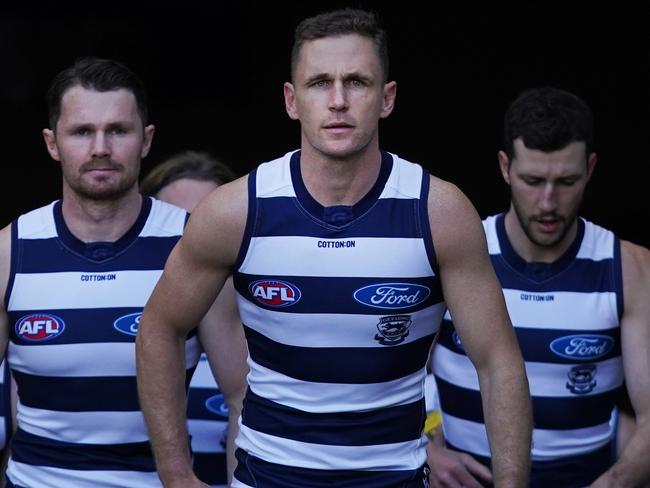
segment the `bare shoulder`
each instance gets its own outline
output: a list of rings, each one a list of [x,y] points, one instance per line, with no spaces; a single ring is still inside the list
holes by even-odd
[[[633,243],[629,241],[621,240],[621,254],[623,270],[623,278],[626,295],[628,295],[628,291],[632,292],[636,290],[639,290],[646,295],[650,290],[650,250],[643,246]]]
[[[460,251],[464,248],[485,248],[485,238],[479,215],[474,206],[466,195],[454,184],[431,175],[428,202],[429,219],[432,235],[439,259],[445,257],[440,254],[445,249]]]
[[[206,252],[206,258],[213,257],[215,253],[220,254],[227,263],[232,264],[236,258],[244,233],[246,223],[248,206],[248,177],[244,176],[234,181],[216,188],[199,203],[192,213],[182,240],[191,247],[194,253]]]
[[[11,264],[11,224],[0,230],[0,296],[3,297],[5,293],[8,282]]]

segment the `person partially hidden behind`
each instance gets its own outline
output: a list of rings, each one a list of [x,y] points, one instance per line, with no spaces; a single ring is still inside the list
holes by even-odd
[[[192,377],[189,387],[187,403],[188,430],[191,437],[194,471],[199,479],[214,488],[225,488],[227,481],[226,454],[228,408],[209,367],[207,356],[202,351],[197,368]],[[176,154],[155,166],[140,182],[140,189],[142,193],[181,207],[191,212],[203,197],[219,186],[235,179],[236,175],[229,167],[206,152],[188,150]],[[237,314],[234,290],[232,281],[229,277],[217,300],[223,304],[220,308],[213,307],[210,312],[216,316],[211,320],[223,319],[224,308],[230,315]]]
[[[596,164],[593,115],[585,102],[574,94],[551,86],[525,90],[510,106],[505,114],[504,133],[505,149],[498,153],[499,168],[506,183],[510,186],[511,204],[508,211],[483,220],[492,262],[502,286],[510,314],[526,364],[534,410],[531,484],[532,488],[623,487],[647,486],[650,481],[650,419],[650,372],[648,364],[650,340],[650,250],[617,237],[611,232],[579,216],[580,203]],[[443,429],[447,450],[430,444],[433,487],[464,485],[469,488],[482,487],[490,478],[489,466],[497,451],[488,447],[475,370],[466,354],[467,345],[458,333],[456,313],[453,309],[443,322],[440,338],[433,355],[433,369],[437,382],[443,417]],[[637,421],[633,432],[615,463],[615,406],[625,379]]]

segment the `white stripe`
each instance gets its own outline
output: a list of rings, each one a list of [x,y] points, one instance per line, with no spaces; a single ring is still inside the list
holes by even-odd
[[[252,455],[271,463],[286,464],[289,459],[291,466],[316,469],[392,471],[417,469],[423,464],[426,458],[426,453],[424,447],[427,443],[426,437],[411,441],[376,445],[351,446],[327,445],[308,443],[270,435],[252,430],[240,423],[240,431],[236,441],[237,446],[245,450]]]
[[[185,210],[173,205],[150,197],[152,201],[151,212],[140,234],[140,237],[165,237],[180,236],[183,232],[187,213]]]
[[[488,247],[488,251],[490,255],[501,254],[500,244],[498,238],[496,230],[496,216],[490,216],[483,220],[483,225],[486,236]]]
[[[536,362],[531,361],[525,363],[531,395],[537,397],[573,397],[567,387],[568,373],[575,364],[559,364]],[[438,345],[433,356],[434,360],[433,370],[440,378],[459,387],[475,391],[479,391],[478,377],[475,368],[467,356],[452,351],[442,345]],[[620,386],[623,381],[623,373],[622,360],[619,356],[595,363],[597,367],[595,378],[596,384],[593,390],[580,397],[591,396],[610,391]]]
[[[56,202],[52,202],[46,206],[33,210],[19,217],[17,231],[18,238],[23,239],[46,239],[56,237],[57,234],[53,216],[53,207]]]
[[[582,454],[592,451],[601,447],[611,440],[613,432],[608,422],[589,428],[560,430],[534,429],[533,437],[532,459],[538,461],[544,461]],[[443,416],[443,428],[446,439],[457,448],[482,456],[490,457],[490,453],[485,426],[479,423],[463,419],[447,414]]]
[[[613,258],[613,250],[614,234],[610,231],[592,223],[582,219],[585,223],[585,234],[579,250],[577,254],[577,258],[582,259],[589,259],[597,261]]]
[[[63,442],[97,444],[116,444],[148,441],[148,437],[142,411],[112,412],[103,411],[99,412],[57,411],[33,408],[24,405],[19,402],[17,413],[18,425],[27,432],[43,437]]]
[[[8,311],[62,309],[85,309],[92,303],[92,308],[125,307],[142,307],[147,301],[162,272],[162,270],[120,271],[98,273],[66,272],[16,274],[15,281],[9,301]],[[110,279],[102,281],[81,281],[98,275],[114,275],[115,279]],[[138,282],[138,286],[131,285]]]
[[[466,355],[454,352],[440,344],[437,344],[433,354],[433,371],[435,375],[450,383],[454,384],[461,388],[472,390],[478,392],[479,388],[478,376],[475,368],[469,359]]]
[[[567,388],[568,374],[574,365],[553,364],[536,362],[525,362],[529,382],[531,395],[537,397],[568,397],[572,395]],[[623,366],[621,357],[615,357],[598,363],[595,376],[596,384],[592,391],[579,397],[588,397],[610,391],[622,385],[623,381]]]
[[[256,488],[254,487],[253,487],[240,481],[234,477],[233,478],[231,485],[231,488]]]
[[[378,324],[381,317],[373,315],[353,314],[339,314],[289,313],[262,309],[255,304],[238,295],[239,308],[243,323],[247,326],[276,342],[287,345],[318,348],[333,347],[384,348],[374,337],[379,334]],[[397,347],[411,343],[421,338],[435,333],[439,327],[440,317],[444,304],[436,304],[419,311],[409,314],[411,322],[408,335]],[[383,311],[384,315],[393,314],[389,311]],[[399,311],[395,311],[393,315],[399,315]]]
[[[74,470],[25,464],[10,459],[8,465],[8,476],[12,483],[18,486],[33,488],[71,487],[80,488],[160,488],[162,485],[156,472],[121,471],[109,470]]]
[[[341,240],[355,242],[355,247],[333,248],[318,248],[318,242],[323,239],[299,236],[252,237],[246,256],[239,272],[263,275],[283,275],[323,277],[354,277],[367,276],[372,269],[372,276],[379,278],[401,276],[421,277],[434,275],[429,262],[423,240],[419,238],[377,238],[356,237]]]
[[[227,427],[227,422],[223,421],[209,420],[198,420],[188,419],[188,427],[191,438],[191,444],[193,452],[202,453],[224,453],[225,451],[220,442],[222,435]]]
[[[264,163],[258,166],[256,172],[256,197],[260,198],[275,197],[295,197],[295,192],[292,183],[290,169],[290,163],[291,155],[296,151],[292,151],[287,153],[282,157],[272,161]]]
[[[421,186],[423,175],[422,167],[416,164],[407,161],[400,158],[394,154],[390,154],[393,158],[393,168],[384,188],[379,198],[385,198],[418,199],[420,195]],[[428,175],[423,176],[428,177]]]
[[[205,353],[201,353],[196,369],[191,379],[190,388],[208,388],[215,389],[215,395],[217,392],[218,387],[211,370]]]
[[[519,328],[551,329],[556,330],[569,328],[573,329],[604,330],[612,329],[618,326],[616,294],[612,292],[592,293],[570,292],[560,292],[534,293],[512,289],[503,289],[504,294],[512,322]],[[552,297],[552,300],[545,301],[523,300],[531,296]]]
[[[424,380],[426,372],[425,368],[410,375],[387,382],[366,384],[344,384],[322,383],[301,381],[281,374],[255,363],[249,358],[250,373],[248,377],[251,390],[256,394],[268,400],[308,412],[319,413],[344,412],[370,410],[415,402],[423,398]]]
[[[89,343],[30,346],[19,346],[10,341],[8,359],[13,369],[23,373],[37,375],[71,377],[135,376],[135,343]],[[186,369],[192,368],[198,359],[200,348],[198,337],[195,336],[186,341]],[[47,367],[47,372],[42,371],[45,363]]]

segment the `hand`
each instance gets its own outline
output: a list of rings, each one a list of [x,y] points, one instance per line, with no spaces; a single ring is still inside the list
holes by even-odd
[[[430,480],[431,488],[483,488],[483,485],[478,481],[478,477],[488,482],[492,482],[492,476],[490,470],[471,456],[467,454],[454,451],[429,443],[427,450],[428,464],[431,469]]]

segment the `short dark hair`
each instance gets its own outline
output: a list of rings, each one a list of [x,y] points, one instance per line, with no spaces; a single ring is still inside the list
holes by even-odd
[[[87,89],[103,92],[121,89],[126,89],[132,92],[136,100],[138,111],[144,126],[148,120],[148,97],[143,83],[137,75],[127,67],[118,61],[93,57],[84,57],[76,60],[73,65],[61,71],[54,77],[46,94],[46,98],[50,128],[54,131],[61,113],[61,101],[66,91],[75,86],[80,85]]]
[[[188,150],[174,155],[153,168],[141,182],[140,190],[143,194],[154,196],[170,183],[184,178],[203,181],[212,181],[219,185],[227,183],[233,180],[237,177],[233,170],[224,163],[207,153]]]
[[[357,34],[371,39],[375,45],[383,71],[384,81],[388,80],[389,66],[389,59],[387,43],[387,35],[379,23],[377,14],[359,9],[343,8],[324,13],[305,19],[299,23],[294,32],[294,42],[291,55],[291,76],[293,77],[302,45],[306,42],[327,37],[339,36],[349,34]]]
[[[562,149],[572,142],[585,142],[587,155],[592,152],[594,143],[594,122],[592,112],[585,102],[576,95],[564,90],[548,86],[529,89],[521,93],[511,104],[505,113],[504,124],[504,144],[505,150],[511,161],[514,156],[514,141],[521,137],[527,148],[550,152]]]

